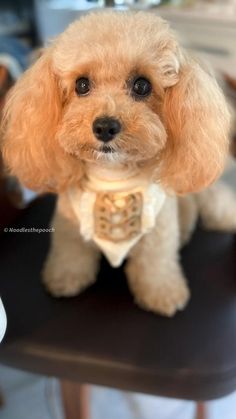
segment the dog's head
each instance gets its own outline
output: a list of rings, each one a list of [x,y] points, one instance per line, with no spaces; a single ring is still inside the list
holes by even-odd
[[[78,182],[83,172],[84,161],[95,161],[103,166],[109,163],[153,167],[153,178],[178,193],[196,191],[212,182],[222,170],[228,147],[229,116],[224,98],[214,78],[206,72],[183,52],[166,22],[154,15],[140,12],[135,14],[127,13],[104,12],[87,16],[74,23],[47,48],[42,56],[23,76],[16,84],[9,95],[5,110],[3,129],[3,155],[11,170],[26,184],[35,189],[59,191],[71,184]]]

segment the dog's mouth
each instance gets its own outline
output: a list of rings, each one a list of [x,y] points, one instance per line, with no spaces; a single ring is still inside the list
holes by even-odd
[[[115,152],[115,149],[108,145],[103,145],[103,146],[99,148],[99,151],[106,154],[113,153]]]
[[[104,162],[109,162],[111,163],[123,161],[125,159],[125,155],[124,152],[122,152],[116,147],[109,145],[106,144],[99,147],[94,150],[94,157],[96,160],[100,160]]]

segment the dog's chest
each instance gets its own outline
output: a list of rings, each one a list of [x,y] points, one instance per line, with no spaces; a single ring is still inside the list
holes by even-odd
[[[84,182],[81,189],[77,188],[72,188],[67,192],[74,211],[78,218],[80,226],[80,233],[86,241],[94,241],[107,258],[111,265],[115,267],[120,266],[130,250],[138,241],[142,236],[152,229],[155,225],[156,218],[165,200],[165,193],[158,185],[149,183],[147,179],[135,176],[127,179],[123,179],[116,181],[108,181],[101,179],[91,177]]]

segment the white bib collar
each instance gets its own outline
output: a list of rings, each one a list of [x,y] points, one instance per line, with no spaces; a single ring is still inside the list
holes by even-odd
[[[106,169],[97,171],[96,166],[94,169],[88,170],[88,174],[81,184],[81,188],[73,187],[68,190],[68,196],[80,224],[80,233],[86,241],[93,240],[104,254],[112,266],[116,267],[120,266],[130,250],[139,240],[140,238],[155,226],[156,218],[164,203],[166,196],[165,192],[159,185],[150,183],[149,176],[142,173],[141,175],[134,171],[128,173],[125,171],[116,171],[108,173]]]

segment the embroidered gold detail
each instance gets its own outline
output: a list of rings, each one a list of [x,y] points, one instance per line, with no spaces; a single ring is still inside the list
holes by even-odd
[[[142,203],[142,194],[139,192],[130,193],[130,194],[106,192],[107,193],[98,193],[96,198],[94,210],[95,224],[95,233],[99,238],[116,242],[129,240],[141,233],[141,218],[143,201]]]

